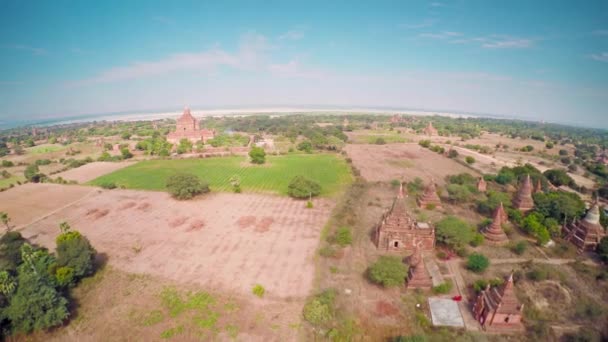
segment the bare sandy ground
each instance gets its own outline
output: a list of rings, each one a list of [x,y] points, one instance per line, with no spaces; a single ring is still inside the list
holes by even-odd
[[[52,177],[61,177],[66,180],[71,180],[76,181],[79,183],[84,183],[92,180],[101,176],[123,168],[131,165],[134,163],[129,161],[123,162],[95,162],[89,163],[77,168],[68,170],[57,174]]]
[[[27,183],[0,193],[0,211],[7,212],[11,220],[10,225],[17,228],[58,210],[99,190],[91,187],[75,186],[65,186],[54,184],[39,184]]]
[[[360,170],[363,177],[369,181],[386,181],[404,178],[405,181],[410,181],[416,177],[421,177],[425,182],[432,178],[440,185],[445,183],[444,179],[446,175],[456,174],[465,172],[477,175],[476,172],[450,159],[422,147],[417,144],[406,143],[402,144],[371,145],[369,144],[350,144],[345,147],[346,152],[353,162],[354,166]]]
[[[165,193],[124,190],[95,191],[78,202],[24,228],[21,234],[34,242],[54,249],[55,238],[59,232],[58,224],[64,220],[87,236],[98,251],[107,255],[109,264],[127,272],[146,273],[185,283],[199,284],[211,289],[250,294],[253,286],[258,283],[265,287],[269,298],[302,298],[309,294],[314,274],[313,258],[321,230],[328,218],[334,203],[324,199],[315,200],[315,209],[305,209],[305,203],[285,197],[247,194],[212,194],[190,201],[175,201]],[[46,209],[51,195],[57,193],[58,185],[39,184],[34,187],[25,187],[18,192],[8,191],[0,194],[0,201],[14,220],[21,222],[29,220],[35,215],[24,209],[28,207]],[[62,186],[59,193],[66,198],[83,197],[82,187]],[[6,201],[8,195],[12,201]]]

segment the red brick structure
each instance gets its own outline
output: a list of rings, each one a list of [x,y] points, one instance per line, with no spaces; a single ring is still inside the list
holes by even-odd
[[[390,122],[392,124],[396,124],[400,123],[404,121],[401,115],[395,114],[391,117]]]
[[[430,290],[433,284],[432,279],[428,272],[424,263],[422,252],[421,243],[422,242],[414,240],[413,243],[414,252],[409,259],[409,263],[410,267],[408,273],[408,280],[406,286],[407,289],[415,289],[417,288],[426,290]]]
[[[441,201],[437,193],[436,187],[434,182],[432,179],[429,184],[425,189],[422,195],[418,199],[418,207],[428,209],[430,205],[436,208],[441,208],[442,206]]]
[[[534,195],[536,193],[538,193],[543,192],[542,185],[540,178],[538,178],[533,190]]]
[[[177,120],[176,131],[172,132],[167,135],[167,141],[174,144],[179,143],[180,140],[184,139],[188,139],[190,142],[195,143],[202,140],[205,144],[209,140],[214,138],[216,132],[212,130],[200,129],[198,120],[191,115],[190,109],[186,107],[181,117]]]
[[[385,251],[395,251],[399,252],[412,250],[414,240],[419,242],[422,250],[427,251],[433,250],[435,245],[435,232],[434,228],[430,223],[422,222],[418,222],[412,218],[407,211],[404,197],[403,184],[401,184],[398,195],[395,199],[390,209],[383,214],[380,222],[375,229],[374,241],[378,249]]]
[[[531,176],[527,175],[519,188],[516,196],[513,201],[513,207],[525,213],[533,209],[534,207],[534,202],[532,198],[532,187],[530,177]]]
[[[514,292],[513,274],[511,274],[506,282],[500,289],[496,287],[491,288],[490,285],[478,295],[474,303],[473,310],[474,317],[481,325],[484,330],[511,331],[523,331],[522,319],[523,315],[523,305],[520,304]]]
[[[583,220],[576,220],[564,226],[562,230],[564,239],[574,244],[577,248],[579,252],[594,250],[601,240],[606,234],[600,222],[599,206],[596,202],[587,213]]]
[[[437,129],[433,127],[432,122],[429,122],[428,126],[424,129],[424,133],[429,136],[434,136],[438,135],[438,133]]]
[[[345,117],[343,121],[343,124],[342,125],[345,130],[349,125],[349,120]]]
[[[484,192],[484,194],[487,190],[487,183],[484,179],[483,177],[480,177],[477,184],[477,190],[480,192]]]
[[[487,227],[482,230],[482,234],[484,235],[486,242],[495,245],[500,245],[505,243],[509,241],[509,240],[502,228],[502,224],[505,222],[504,219],[506,216],[502,202],[501,202],[494,212],[493,219],[492,223]]]

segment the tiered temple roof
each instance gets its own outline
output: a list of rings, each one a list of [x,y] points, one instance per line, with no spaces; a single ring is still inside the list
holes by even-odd
[[[513,201],[513,207],[523,212],[531,211],[534,207],[534,202],[532,198],[532,188],[530,176],[527,174],[519,188],[516,196]]]
[[[429,122],[429,123],[426,128],[425,126],[424,133],[429,136],[433,136],[438,135],[438,133],[437,129],[433,127],[432,122]]]
[[[564,239],[569,241],[575,245],[580,252],[587,250],[594,250],[601,240],[606,234],[600,222],[599,206],[596,202],[587,213],[584,219],[579,221],[577,220],[570,223],[563,227],[563,233]]]
[[[482,234],[483,234],[487,242],[494,244],[501,244],[507,242],[508,238],[502,228],[506,214],[503,207],[502,202],[496,209],[493,216],[493,221],[489,226],[482,230]]]
[[[533,193],[536,193],[543,192],[542,188],[542,184],[540,178],[538,178],[533,190]]]
[[[477,184],[477,190],[480,192],[486,192],[487,190],[487,183],[483,177],[480,177]]]
[[[181,117],[177,120],[176,127],[176,131],[172,132],[167,135],[167,140],[172,143],[178,143],[182,139],[187,139],[194,143],[201,140],[204,142],[214,137],[215,133],[213,130],[200,129],[198,120],[192,116],[190,109],[186,107]]]
[[[375,241],[378,248],[383,250],[394,251],[410,250],[414,240],[421,242],[423,250],[433,250],[435,242],[435,234],[434,229],[429,223],[423,222],[417,222],[409,213],[406,207],[405,195],[404,193],[403,184],[401,184],[397,195],[390,209],[384,213],[381,220],[376,229]]]
[[[436,209],[442,207],[440,198],[437,194],[436,186],[432,179],[425,189],[423,193],[418,199],[418,203],[419,207],[424,208],[428,208],[429,205],[434,205]]]
[[[514,292],[513,272],[508,279],[501,288],[487,286],[485,290],[481,291],[476,300],[473,307],[473,312],[475,319],[479,321],[484,328],[492,327],[493,328],[522,329],[521,322],[523,307],[519,302]]]
[[[427,270],[424,263],[421,246],[421,243],[417,241],[414,241],[414,253],[410,256],[409,261],[410,266],[408,276],[407,288],[410,289],[410,288],[431,289],[433,284],[432,279]]]

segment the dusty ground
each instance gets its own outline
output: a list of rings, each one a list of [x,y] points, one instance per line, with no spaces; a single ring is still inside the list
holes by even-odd
[[[96,190],[93,194],[76,203],[26,227],[22,232],[25,237],[45,246],[53,247],[59,222],[65,221],[88,237],[99,252],[108,255],[110,265],[129,272],[152,274],[187,283],[196,283],[211,289],[229,290],[248,294],[257,282],[266,288],[267,296],[282,298],[306,296],[310,290],[314,269],[312,260],[321,230],[333,205],[328,200],[315,200],[315,209],[305,209],[305,203],[284,197],[243,194],[212,194],[196,200],[180,202],[172,199],[165,193],[117,190],[109,191]],[[57,185],[40,184],[32,187],[21,187],[0,194],[0,202],[9,204],[6,209],[16,222],[23,222],[39,215],[33,215],[26,208],[47,208],[53,195],[58,189]],[[80,187],[64,186],[60,193],[82,195]]]
[[[53,184],[38,184],[28,183],[0,193],[0,211],[6,211],[11,219],[11,226],[19,228],[21,226],[43,217],[60,209],[69,204],[97,191],[96,189],[90,187],[76,186],[65,186]]]
[[[354,166],[361,171],[361,175],[368,181],[386,181],[404,178],[407,182],[418,176],[427,182],[431,177],[439,184],[444,184],[444,179],[446,175],[456,174],[465,172],[477,175],[474,171],[450,159],[422,147],[417,144],[406,143],[402,144],[371,145],[365,144],[350,144],[345,147],[348,157],[352,159]]]
[[[56,174],[52,176],[54,178],[61,177],[66,180],[71,181],[71,180],[76,181],[79,183],[85,183],[106,174],[128,166],[134,163],[129,161],[125,161],[123,162],[93,162],[74,169],[72,169]]]

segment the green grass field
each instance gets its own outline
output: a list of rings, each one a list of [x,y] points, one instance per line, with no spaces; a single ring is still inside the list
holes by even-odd
[[[246,162],[246,157],[234,157],[201,159],[159,160],[143,161],[100,177],[89,183],[97,186],[105,182],[112,182],[133,189],[156,190],[164,190],[167,177],[177,172],[185,172],[194,174],[209,182],[212,191],[233,191],[228,179],[237,174],[241,180],[241,187],[244,192],[268,192],[280,194],[286,194],[288,185],[292,178],[298,175],[302,175],[318,182],[322,188],[322,195],[331,196],[341,191],[353,179],[348,165],[342,158],[328,154],[299,154],[283,156],[268,156],[265,165],[253,165]]]
[[[21,181],[22,182],[26,179],[22,176],[16,176],[14,175],[10,177],[5,179],[5,178],[0,177],[0,188],[5,188],[13,184],[17,183],[17,181]]]
[[[67,147],[66,146],[54,144],[55,145],[44,144],[46,145],[34,146],[26,149],[27,152],[33,154],[41,154],[59,151],[67,149]]]

